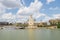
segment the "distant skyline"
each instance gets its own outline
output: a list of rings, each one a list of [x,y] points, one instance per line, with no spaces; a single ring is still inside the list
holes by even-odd
[[[10,22],[23,22],[27,21],[30,15],[33,15],[33,18],[36,19],[36,22],[45,21],[47,21],[51,19],[60,19],[60,0],[0,0],[0,21],[3,22],[1,21]]]

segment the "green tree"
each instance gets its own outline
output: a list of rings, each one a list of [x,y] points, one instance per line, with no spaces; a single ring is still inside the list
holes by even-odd
[[[58,22],[57,27],[58,28],[60,28],[60,22]]]
[[[28,24],[26,23],[23,24],[24,27],[28,27]]]

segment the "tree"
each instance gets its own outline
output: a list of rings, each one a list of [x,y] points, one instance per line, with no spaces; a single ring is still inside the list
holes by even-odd
[[[19,27],[24,27],[22,28],[27,27],[28,27],[28,24],[26,23],[17,23],[16,26]]]
[[[58,22],[57,27],[58,28],[60,28],[60,22]]]
[[[58,20],[49,20],[50,25],[53,26],[57,25]]]
[[[23,24],[24,27],[28,27],[28,24],[26,23]]]

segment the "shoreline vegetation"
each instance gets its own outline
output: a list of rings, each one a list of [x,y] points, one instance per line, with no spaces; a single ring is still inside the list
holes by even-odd
[[[34,26],[38,26],[36,27],[40,29],[41,28],[53,29],[60,28],[60,19],[54,19],[56,20],[51,20],[47,21],[49,22],[49,24],[46,22],[44,22],[34,23]],[[9,28],[22,29],[28,28],[29,30],[28,25],[29,27],[28,23],[14,23],[4,22],[0,22],[0,29]],[[35,29],[37,28],[33,28],[31,29]]]

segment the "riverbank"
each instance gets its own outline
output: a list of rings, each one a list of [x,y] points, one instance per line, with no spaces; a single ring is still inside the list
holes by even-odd
[[[2,26],[4,27],[0,27],[0,29],[39,29],[43,28],[50,29],[57,29],[57,26],[45,27],[32,27],[34,28],[30,27],[31,28],[27,27],[23,27],[11,26]]]

